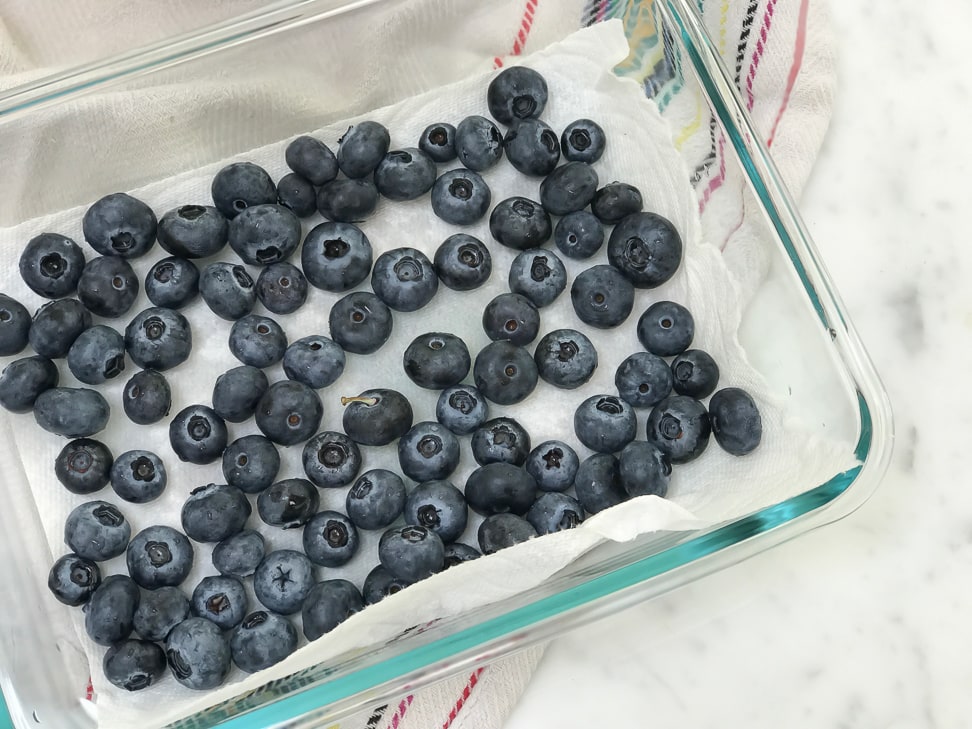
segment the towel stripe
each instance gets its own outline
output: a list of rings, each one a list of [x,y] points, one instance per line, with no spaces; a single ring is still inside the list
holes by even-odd
[[[773,143],[778,127],[788,105],[791,94],[802,66],[805,48],[807,26],[808,0],[801,0],[798,18],[798,26],[795,41],[793,62],[790,69],[782,102],[775,119],[767,141],[767,146],[771,147]]]
[[[521,19],[520,25],[513,43],[511,53],[508,55],[516,56],[521,54],[524,48],[530,33],[533,23],[535,13],[539,0],[527,0],[524,12]],[[494,58],[494,68],[499,68],[503,66],[503,59],[498,56]]]
[[[748,40],[758,7],[759,0],[750,0],[742,23],[742,28],[737,47],[735,67],[735,76],[734,80],[737,87],[741,86],[741,75],[742,65],[746,55],[748,46]]]
[[[375,729],[378,725],[385,713],[389,705],[385,704],[375,708],[365,725],[366,729]]]
[[[776,3],[776,0],[768,0],[767,6],[763,18],[753,57],[747,77],[746,81],[747,103],[747,108],[751,111],[754,105],[754,98],[753,85],[758,67],[764,51],[771,26]]]
[[[413,701],[413,695],[409,694],[400,702],[396,711],[386,726],[386,729],[398,729],[400,723],[404,717]]]
[[[477,684],[481,675],[484,671],[484,667],[478,667],[470,676],[466,684],[458,698],[455,705],[450,711],[448,716],[442,725],[442,729],[448,729],[456,719],[473,690]]]

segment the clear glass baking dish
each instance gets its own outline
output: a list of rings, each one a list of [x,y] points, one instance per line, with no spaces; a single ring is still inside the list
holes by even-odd
[[[774,262],[745,317],[741,338],[754,365],[827,429],[845,435],[859,464],[787,500],[704,530],[649,535],[629,543],[600,546],[534,590],[455,618],[445,619],[267,685],[174,725],[181,727],[221,726],[236,729],[311,726],[334,720],[650,598],[849,514],[870,496],[888,465],[893,435],[888,399],[771,159],[695,7],[689,0],[608,3],[609,14],[652,17],[658,32],[657,62],[666,83],[690,86],[712,113],[713,127],[727,139],[725,163],[739,167],[751,201],[763,211],[760,241],[773,251]],[[16,88],[0,95],[0,148],[15,144],[41,109],[70,109],[93,95],[138,89],[147,80],[172,82],[204,76],[244,81],[247,64],[272,63],[295,34],[333,32],[343,18],[403,5],[392,0],[306,0],[271,4],[266,10]],[[6,619],[0,634],[0,686],[12,726],[94,727],[71,679],[88,671],[59,607],[47,597],[44,577],[51,557],[28,499],[11,498],[11,507],[0,511],[0,551],[9,570],[0,601]],[[60,186],[56,200],[43,179],[4,179],[1,185],[21,202],[13,219],[0,220],[5,225],[94,198],[123,186],[134,187],[195,164],[213,161],[312,128],[310,119],[267,113],[256,123],[220,135],[236,120],[213,118],[211,133],[171,160],[172,169],[139,167],[137,149],[116,149],[112,140],[90,136],[74,171],[76,200]],[[99,180],[96,167],[100,154],[126,154],[133,160],[130,179]],[[360,109],[345,109],[346,115],[396,101],[393,90],[361,94]],[[307,93],[324,93],[335,78],[308,56],[300,61],[318,74],[318,86]],[[50,626],[45,639],[37,638],[36,625]]]

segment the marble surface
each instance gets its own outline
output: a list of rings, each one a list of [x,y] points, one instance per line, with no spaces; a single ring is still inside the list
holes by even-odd
[[[892,399],[897,439],[891,470],[873,497],[851,516],[664,597],[575,631],[551,643],[529,687],[509,719],[507,729],[633,726],[745,726],[751,729],[786,727],[960,728],[972,725],[972,579],[972,490],[967,486],[969,418],[964,404],[971,391],[962,382],[972,363],[972,251],[968,238],[970,156],[964,142],[972,66],[964,35],[972,19],[970,6],[942,0],[921,5],[900,1],[881,3],[831,2],[840,50],[840,83],[832,126],[800,207]]]

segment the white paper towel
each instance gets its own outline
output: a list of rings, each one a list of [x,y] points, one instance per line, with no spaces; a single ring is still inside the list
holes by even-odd
[[[279,665],[250,678],[235,670],[224,689],[199,695],[182,687],[169,675],[149,690],[132,695],[107,685],[98,669],[104,650],[86,639],[77,610],[80,640],[90,656],[101,724],[114,727],[157,726],[352,648],[393,637],[407,627],[502,598],[534,586],[604,539],[621,541],[658,529],[689,529],[742,515],[822,482],[838,468],[851,466],[846,445],[821,440],[782,410],[737,343],[740,293],[717,250],[701,239],[698,206],[681,159],[671,144],[669,127],[635,82],[618,78],[610,71],[629,51],[619,23],[613,22],[582,31],[523,61],[546,76],[552,94],[543,118],[556,130],[584,115],[602,124],[609,139],[606,155],[595,165],[602,181],[627,180],[642,189],[647,208],[671,219],[685,240],[685,257],[678,275],[658,290],[637,292],[634,314],[616,330],[590,331],[576,320],[567,293],[542,312],[542,331],[574,326],[586,330],[599,351],[600,365],[591,382],[575,391],[561,391],[541,382],[534,394],[516,407],[491,407],[491,416],[509,415],[521,421],[536,443],[555,436],[571,441],[573,408],[589,395],[613,392],[614,369],[625,356],[641,348],[634,333],[638,314],[656,299],[672,299],[688,305],[696,317],[696,346],[713,354],[723,372],[720,386],[742,386],[754,394],[763,414],[764,439],[759,451],[741,460],[724,454],[714,443],[698,461],[676,468],[668,501],[652,497],[637,499],[593,517],[576,530],[546,537],[440,574],[364,611]],[[418,420],[433,419],[436,393],[416,388],[401,371],[401,353],[416,334],[440,329],[461,335],[474,353],[488,342],[479,323],[484,303],[506,289],[506,274],[515,252],[491,243],[494,272],[488,284],[475,292],[459,293],[441,287],[433,302],[418,313],[396,314],[392,338],[375,356],[349,356],[344,376],[321,394],[325,411],[322,429],[340,430],[340,396],[375,387],[391,387],[407,394]],[[167,424],[133,427],[120,412],[120,391],[131,369],[103,389],[117,415],[100,437],[117,453],[134,447],[155,449],[166,463],[170,484],[161,499],[145,505],[120,504],[135,531],[159,522],[179,528],[179,511],[186,494],[197,485],[222,480],[219,464],[201,467],[178,463],[167,442]],[[194,353],[189,362],[167,373],[173,392],[173,413],[191,402],[208,402],[217,374],[237,364],[225,347],[231,323],[217,320],[200,300],[183,310],[194,330]],[[75,505],[90,499],[66,493],[53,478],[52,463],[64,440],[39,431],[28,416],[14,417],[17,444],[54,553],[63,553],[62,533],[64,518]],[[482,75],[367,115],[390,128],[393,146],[411,146],[426,124],[436,119],[456,122],[468,114],[484,113],[487,77]],[[382,202],[375,216],[362,225],[377,252],[400,246],[418,247],[429,255],[455,229],[432,216],[426,198],[406,203]],[[0,232],[4,258],[0,287],[32,307],[43,303],[23,286],[16,273],[16,247],[40,231],[58,231],[81,241],[81,207]],[[219,164],[131,191],[161,213],[183,203],[209,203],[209,183]],[[338,296],[313,289],[304,308],[281,321],[290,339],[327,331],[327,311]],[[524,178],[504,162],[484,174],[496,202],[511,195],[538,196],[538,180]],[[345,577],[359,585],[376,561],[377,533],[363,533],[361,555],[349,568],[320,570],[320,578]],[[276,180],[285,173],[283,141],[238,157],[263,165]],[[364,448],[364,468],[397,468],[396,449]],[[198,544],[196,566],[184,586],[188,592],[202,576],[213,573],[209,548]],[[299,547],[300,532],[263,529],[270,549]],[[282,450],[281,478],[301,475],[300,446]],[[343,509],[346,489],[323,490],[321,508]],[[313,132],[332,146],[352,120]],[[475,465],[466,447],[453,481],[460,486]],[[603,253],[587,262],[564,260],[570,276],[604,259]],[[230,426],[231,439],[256,431],[252,423]],[[485,221],[464,231],[491,242]],[[141,277],[157,256],[149,256],[134,265]],[[475,544],[476,518],[460,541]],[[122,558],[107,565],[106,572],[125,570]],[[284,378],[278,365],[269,371],[271,381]],[[62,367],[62,384],[74,383],[67,367]],[[132,313],[149,304],[142,294]],[[305,232],[319,220],[304,221]]]

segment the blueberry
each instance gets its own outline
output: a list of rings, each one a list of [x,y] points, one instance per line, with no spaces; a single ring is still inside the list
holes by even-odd
[[[0,404],[10,412],[25,413],[32,409],[37,398],[42,392],[57,386],[59,379],[59,372],[56,365],[46,357],[32,356],[15,360],[6,366],[0,374]]]
[[[289,478],[277,482],[260,492],[257,501],[258,512],[263,522],[271,526],[289,529],[304,525],[318,510],[320,497],[318,491],[312,483],[302,478]]]
[[[145,425],[157,422],[168,414],[171,406],[171,389],[164,375],[154,370],[143,370],[133,375],[128,381],[122,393],[122,403],[126,414],[133,423]]]
[[[536,530],[525,518],[509,513],[499,513],[487,517],[480,525],[478,532],[478,541],[483,554],[492,554],[498,551],[526,541],[539,535]]]
[[[499,417],[486,422],[473,433],[471,440],[471,450],[476,461],[481,465],[496,462],[505,462],[520,466],[524,464],[531,449],[531,440],[528,432],[518,421],[509,417]]]
[[[42,233],[29,241],[22,252],[19,261],[19,269],[21,277],[28,287],[37,294],[46,298],[55,299],[71,295],[75,291],[85,264],[85,259],[82,250],[71,238],[55,233]]]
[[[253,509],[242,490],[227,484],[209,484],[192,490],[184,502],[181,511],[181,522],[183,529],[188,536],[197,542],[210,543],[220,542],[242,531]]]
[[[573,484],[579,465],[579,459],[573,448],[564,442],[557,440],[548,440],[535,447],[528,456],[524,466],[526,470],[535,480],[538,488],[542,491],[563,492]]]
[[[223,452],[221,464],[224,477],[229,485],[234,486],[246,493],[257,493],[269,487],[276,478],[280,465],[280,456],[274,444],[264,436],[255,434],[243,436],[231,442]]]
[[[720,390],[711,397],[708,409],[712,432],[717,442],[724,450],[733,455],[740,456],[750,453],[760,444],[762,437],[762,420],[758,409],[752,397],[744,390],[732,387]]]
[[[394,577],[385,567],[380,564],[372,569],[366,577],[363,585],[362,594],[366,605],[374,604],[391,595],[396,593],[409,586],[412,582]]]
[[[439,390],[454,386],[463,380],[469,372],[471,360],[467,346],[461,338],[451,333],[439,332],[432,332],[418,335],[407,347],[403,356],[403,366],[406,373],[413,382],[423,388]]]
[[[380,194],[391,200],[403,201],[416,199],[430,190],[435,182],[437,172],[435,162],[421,150],[416,148],[407,148],[387,153],[376,168],[374,175],[375,184]]]
[[[521,467],[505,462],[493,462],[479,467],[470,474],[465,485],[465,495],[468,505],[476,512],[486,516],[499,513],[510,512],[520,515],[525,514],[533,503],[537,493],[537,484],[531,475]]]
[[[260,563],[253,576],[253,587],[257,598],[263,606],[272,611],[284,615],[290,615],[299,611],[302,603],[309,593],[315,583],[314,568],[309,559],[299,551],[285,549],[268,553]]]
[[[32,322],[28,310],[17,300],[5,294],[0,294],[0,355],[6,356],[20,353],[32,339],[30,333]],[[39,311],[43,311],[57,302],[52,302]]]
[[[281,178],[277,185],[277,204],[289,210],[299,218],[306,218],[317,212],[317,192],[313,184],[303,177],[295,173],[290,173]]]
[[[260,401],[269,388],[269,383],[264,371],[246,364],[226,371],[217,378],[213,389],[212,402],[214,412],[226,421],[237,423],[242,422],[253,416]]]
[[[331,221],[349,223],[357,223],[370,216],[378,204],[379,194],[373,182],[367,179],[348,179],[340,178],[327,183],[318,190],[317,199],[317,208],[321,215]]]
[[[406,497],[406,491],[402,478],[394,472],[384,469],[373,469],[360,475],[349,490],[346,499],[346,512],[357,528],[370,530],[388,527],[402,514]]]
[[[316,186],[322,185],[334,179],[338,173],[338,165],[336,156],[326,144],[312,137],[304,135],[296,138],[288,144],[285,153],[285,160],[289,168]]]
[[[484,331],[491,340],[504,340],[519,346],[527,345],[535,339],[539,331],[540,323],[540,314],[530,299],[518,293],[504,293],[496,296],[484,307],[482,322]]]
[[[689,310],[679,304],[669,301],[660,301],[651,305],[640,317],[637,326],[637,335],[640,342],[649,352],[662,357],[675,356],[685,351],[690,345],[694,336],[694,320]]]
[[[75,607],[82,605],[88,601],[93,593],[101,583],[101,572],[96,563],[72,553],[60,557],[53,565],[48,576],[48,587],[58,601],[69,606]]]
[[[509,125],[518,120],[540,117],[544,109],[548,98],[548,91],[545,79],[535,70],[522,66],[512,66],[501,71],[490,83],[487,90],[487,102],[490,113],[500,123]]]
[[[145,279],[145,291],[150,301],[156,306],[174,309],[181,308],[191,302],[198,295],[200,274],[195,264],[185,258],[169,257],[160,260],[150,269]]]
[[[371,286],[375,294],[392,310],[409,312],[415,311],[425,306],[434,296],[438,287],[438,279],[433,265],[426,255],[417,249],[404,247],[390,250],[380,255],[374,264],[371,279]]]
[[[344,579],[333,579],[320,582],[314,586],[303,603],[301,613],[304,636],[312,642],[332,630],[346,619],[364,608],[364,602],[361,594],[353,584]]]
[[[168,635],[165,645],[167,661],[172,674],[180,684],[194,690],[207,690],[219,687],[225,680],[231,668],[231,655],[229,645],[222,631],[215,623],[200,617],[190,617],[174,627]]]
[[[668,281],[676,273],[681,261],[683,248],[681,238],[670,221],[656,214],[643,212],[629,215],[616,225],[610,236],[608,244],[608,261],[616,268],[637,288],[654,288]]]
[[[76,338],[86,329],[91,326],[91,313],[76,299],[60,299],[48,303],[38,309],[29,325],[28,340],[37,355],[53,359],[65,356]],[[5,331],[7,326],[21,326],[19,315],[12,310],[10,304],[0,296],[0,342],[9,341],[9,334]],[[15,354],[8,344],[3,353]],[[4,319],[3,311],[8,311],[11,319]]]
[[[105,677],[114,686],[130,691],[135,691],[147,688],[160,678],[164,672],[166,665],[165,653],[157,643],[144,640],[126,639],[111,646],[104,656],[102,666]]]
[[[140,287],[138,277],[126,259],[111,256],[95,257],[87,263],[78,282],[77,292],[79,300],[91,313],[108,318],[120,317],[128,311],[136,300]]]
[[[301,238],[301,224],[296,214],[286,207],[275,204],[250,205],[230,221],[228,231],[228,242],[230,246],[244,262],[253,265],[263,266],[285,260],[296,250]]]
[[[173,628],[188,617],[190,612],[189,599],[176,587],[165,586],[143,592],[134,616],[134,629],[144,640],[164,641]]]
[[[243,266],[224,262],[215,262],[206,266],[201,275],[199,285],[200,294],[212,312],[224,319],[234,321],[251,312],[256,302],[256,288],[252,278]]]
[[[372,121],[362,121],[348,129],[339,142],[337,161],[341,171],[349,178],[360,178],[372,173],[378,166],[389,149],[390,137],[388,130],[382,124]]]
[[[444,568],[444,544],[436,533],[422,526],[409,525],[388,530],[380,538],[378,550],[380,562],[393,577],[412,583],[428,577]]]
[[[58,480],[69,492],[82,495],[94,493],[105,487],[109,482],[113,456],[108,447],[99,441],[86,438],[69,441],[60,451],[55,461],[55,473]]]
[[[128,354],[135,363],[144,368],[160,371],[171,369],[187,360],[192,348],[192,333],[188,320],[180,313],[171,309],[152,307],[139,312],[125,328],[125,344]]]
[[[439,218],[454,225],[471,225],[479,220],[486,214],[491,202],[491,192],[489,187],[480,175],[471,170],[459,168],[447,171],[438,177],[432,189],[431,200],[433,211]]]
[[[588,164],[581,162],[569,162],[557,168],[544,179],[540,187],[540,199],[544,209],[552,215],[564,216],[570,213],[582,210],[591,202],[597,189],[598,179],[596,171]]]
[[[707,397],[715,391],[719,378],[719,369],[717,363],[707,352],[697,349],[689,349],[675,357],[671,364],[671,371],[673,378],[673,388],[676,393],[699,399]]]
[[[279,315],[292,313],[301,307],[306,300],[308,288],[306,278],[299,268],[287,262],[277,262],[263,268],[257,279],[256,286],[257,297],[267,310]]]
[[[408,494],[404,508],[404,517],[407,524],[424,527],[436,533],[444,543],[455,541],[466,529],[468,511],[463,493],[447,480],[434,480],[421,483]]]
[[[233,633],[230,640],[232,659],[236,666],[248,673],[254,673],[279,663],[296,650],[299,638],[296,629],[288,619],[270,612],[260,610],[247,615]]]
[[[82,222],[83,233],[86,241],[102,256],[115,256],[125,258],[135,258],[143,255],[156,243],[157,219],[150,207],[143,202],[125,193],[113,193],[98,200],[85,212]]]
[[[133,503],[146,503],[159,497],[163,492],[167,483],[167,475],[163,462],[156,454],[146,450],[130,450],[115,457],[110,474],[111,486],[117,495],[124,500]]]
[[[511,265],[508,280],[510,290],[529,299],[535,307],[543,307],[552,303],[566,288],[567,278],[566,268],[558,256],[552,252],[544,249],[528,249],[518,254]]]
[[[640,191],[632,185],[615,181],[597,190],[591,202],[591,209],[596,218],[606,225],[615,225],[629,215],[641,212],[643,208],[643,200]]]
[[[579,210],[568,214],[560,218],[554,230],[554,241],[556,246],[565,256],[575,259],[584,259],[589,258],[599,251],[604,241],[604,230],[599,220],[591,213],[585,210]]]
[[[553,171],[560,159],[560,149],[556,135],[546,123],[538,119],[524,119],[508,130],[503,142],[504,150],[508,160],[515,169],[526,175],[544,177]]]
[[[456,159],[457,153],[455,147],[456,128],[452,125],[447,123],[435,123],[425,128],[418,142],[418,147],[436,163],[446,163]]]
[[[583,401],[576,409],[574,415],[574,431],[579,440],[586,446],[597,452],[610,453],[619,451],[636,436],[637,418],[634,409],[620,398],[609,395],[595,395]]]
[[[157,525],[148,527],[137,534],[128,545],[126,559],[129,574],[136,583],[147,589],[154,589],[165,586],[176,587],[184,581],[192,569],[194,557],[193,547],[184,534],[168,526]]]
[[[272,383],[259,402],[255,415],[256,425],[264,435],[278,445],[289,446],[304,442],[316,431],[320,424],[323,413],[323,406],[316,392],[308,386],[298,382],[288,380]]]
[[[599,328],[614,328],[625,321],[632,311],[634,302],[634,288],[628,280],[612,266],[601,264],[587,269],[576,276],[571,288],[571,301],[577,317],[586,324]]]
[[[645,441],[631,441],[621,452],[619,458],[619,473],[621,484],[629,496],[655,495],[664,498],[668,491],[672,467],[667,457],[654,445]]]
[[[303,530],[302,539],[303,551],[312,562],[325,567],[336,568],[348,563],[358,551],[359,539],[357,531],[351,520],[345,515],[335,511],[323,511],[316,514],[308,521]]]
[[[225,423],[211,408],[203,405],[190,405],[179,412],[169,423],[169,438],[172,449],[181,460],[196,464],[207,464],[219,459],[227,443],[227,431]]]
[[[68,351],[67,364],[73,375],[81,382],[87,384],[101,384],[121,374],[125,368],[125,341],[121,334],[111,327],[100,325],[95,325],[81,333]]]
[[[290,344],[285,351],[283,358],[283,369],[287,377],[314,389],[321,389],[334,383],[344,371],[346,360],[343,348],[328,337],[318,335],[305,337]]]
[[[372,354],[382,347],[391,335],[393,324],[393,315],[388,306],[372,292],[359,291],[348,294],[332,305],[329,315],[329,328],[331,336],[345,351],[355,354]]]
[[[458,542],[453,542],[446,545],[444,550],[445,556],[445,569],[479,558],[483,555],[476,549],[466,544]]]
[[[242,578],[251,576],[265,556],[265,540],[259,532],[252,530],[244,530],[218,543],[213,549],[212,560],[214,567],[222,574]]]
[[[342,417],[342,425],[349,438],[362,445],[377,446],[388,445],[406,433],[413,423],[413,411],[408,399],[398,391],[387,389],[374,389],[362,392],[357,397],[341,398],[341,402],[345,407]]]
[[[482,116],[475,115],[464,118],[458,125],[455,136],[455,147],[459,161],[468,169],[479,172],[489,169],[499,161],[503,154],[503,141],[501,133],[494,123]]]
[[[287,348],[286,334],[277,322],[267,317],[249,314],[234,322],[229,337],[229,347],[234,356],[244,364],[259,368],[269,367],[282,359]]]
[[[399,465],[405,475],[418,482],[448,478],[458,465],[460,457],[460,451],[458,439],[452,432],[437,422],[423,421],[412,426],[407,433],[400,438],[398,444]]]
[[[308,281],[317,288],[334,292],[343,292],[355,287],[366,279],[371,270],[373,259],[372,245],[366,235],[356,226],[350,223],[326,222],[313,228],[305,238],[301,252],[302,267]]]
[[[594,121],[585,118],[572,121],[562,133],[560,142],[565,160],[589,163],[595,163],[603,154],[606,143],[606,138],[603,129]]]
[[[138,587],[127,575],[112,575],[105,578],[91,596],[84,608],[85,631],[91,639],[100,645],[109,646],[128,637],[133,629],[133,618],[141,596]]]
[[[223,249],[227,241],[228,229],[228,222],[225,216],[213,206],[183,205],[164,214],[159,222],[157,234],[160,246],[174,256],[190,259],[210,257]]]
[[[34,402],[33,415],[38,425],[46,431],[71,438],[80,438],[90,436],[104,429],[108,422],[110,414],[110,408],[104,397],[97,391],[85,388],[54,387],[41,392]]]
[[[465,435],[471,433],[485,421],[488,415],[488,405],[484,396],[473,386],[460,384],[443,390],[438,397],[436,408],[436,420],[457,435]]]
[[[360,470],[362,460],[360,450],[355,442],[345,434],[332,431],[323,431],[307,441],[302,452],[302,463],[306,476],[317,486],[335,488],[346,486],[354,480]]]
[[[493,238],[503,245],[518,250],[524,250],[539,247],[550,237],[552,229],[550,217],[540,204],[527,198],[518,196],[505,199],[496,205],[490,215],[489,226]]]
[[[629,356],[619,365],[615,375],[615,384],[622,399],[634,407],[639,408],[653,407],[671,393],[673,381],[671,368],[662,358],[648,352],[638,352]]]
[[[541,339],[536,348],[534,358],[539,377],[550,384],[563,389],[575,389],[589,381],[598,365],[598,356],[596,348],[587,336],[573,329],[560,329],[549,332]]]
[[[647,440],[655,445],[674,464],[686,463],[698,457],[706,448],[711,430],[709,415],[704,405],[691,397],[679,395],[672,395],[655,406],[650,413],[646,424]]]
[[[241,162],[228,165],[220,170],[214,177],[211,187],[211,193],[215,206],[226,218],[233,219],[240,213],[251,206],[276,203],[277,191],[272,179],[264,169],[252,163]]]
[[[628,497],[620,478],[619,460],[613,455],[606,453],[597,453],[580,462],[574,482],[576,497],[588,514],[594,514],[625,501]]]
[[[574,528],[584,521],[584,510],[580,503],[572,497],[566,494],[558,492],[547,492],[540,495],[526,514],[526,519],[536,530],[539,535],[543,535]]]
[[[238,578],[230,576],[209,576],[203,578],[194,589],[191,598],[192,614],[210,620],[223,630],[228,630],[241,623],[247,611],[247,598],[243,583]]]
[[[511,405],[522,401],[532,393],[538,381],[538,371],[536,363],[527,350],[508,341],[495,341],[485,346],[477,356],[474,365],[474,377],[475,385],[486,398],[499,405]]]
[[[473,236],[459,233],[449,236],[436,250],[433,261],[436,273],[442,284],[453,290],[468,291],[479,287],[488,280],[492,269],[491,255],[483,243]]]

